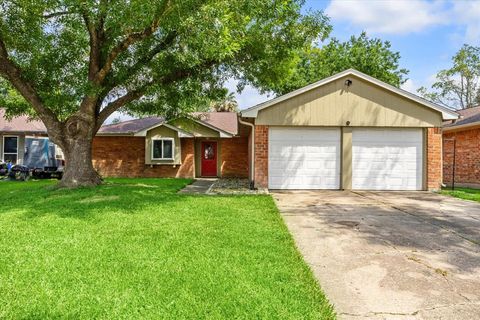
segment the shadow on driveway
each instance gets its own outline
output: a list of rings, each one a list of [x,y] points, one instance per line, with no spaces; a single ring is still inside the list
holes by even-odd
[[[303,255],[312,268],[330,300],[334,304],[341,318],[354,318],[363,317],[383,319],[392,317],[410,319],[469,319],[478,318],[480,314],[480,204],[426,192],[359,192],[337,191],[306,191],[302,192],[278,192],[273,195],[287,225]]]

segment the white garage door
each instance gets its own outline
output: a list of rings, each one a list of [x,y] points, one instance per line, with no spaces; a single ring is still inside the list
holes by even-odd
[[[269,189],[339,189],[340,185],[340,129],[336,128],[274,128],[269,129],[269,162],[268,167]]]
[[[352,146],[353,146],[352,155],[352,188],[362,190],[422,190],[423,162],[423,135],[421,129],[387,129],[383,130],[369,129],[353,129]]]

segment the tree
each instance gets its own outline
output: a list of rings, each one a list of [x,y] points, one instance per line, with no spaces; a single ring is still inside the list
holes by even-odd
[[[121,122],[121,118],[119,117],[115,117],[111,122],[111,124],[117,124]]]
[[[221,112],[238,112],[238,103],[235,96],[235,93],[231,92],[229,92],[226,90],[224,95],[221,99],[213,101],[211,104],[211,109],[212,111]]]
[[[321,47],[312,46],[306,50],[300,51],[289,75],[282,81],[278,83],[272,90],[279,94],[284,94],[340,72],[350,68],[353,68],[392,85],[398,87],[407,80],[406,77],[408,70],[399,68],[399,64],[400,54],[391,50],[391,44],[387,41],[375,38],[369,38],[364,31],[359,37],[352,36],[348,42],[341,42],[337,39],[333,38],[325,45]]]
[[[436,76],[436,81],[431,87],[431,91],[424,87],[422,87],[417,90],[421,95],[427,99],[447,107],[455,109],[464,109],[480,105],[480,47],[476,47],[465,44],[452,58],[453,66],[449,69],[445,69],[438,72]]]
[[[92,140],[102,123],[116,110],[138,114],[157,114],[172,116],[188,112],[217,96],[227,78],[234,77],[264,90],[283,77],[296,50],[306,46],[319,37],[325,38],[330,30],[327,18],[320,12],[300,13],[304,0],[272,0],[148,0],[2,0],[0,4],[0,74],[0,104],[10,116],[24,114],[41,119],[46,126],[50,139],[64,150],[66,166],[60,186],[69,187],[96,185],[102,181],[95,171],[91,161]]]

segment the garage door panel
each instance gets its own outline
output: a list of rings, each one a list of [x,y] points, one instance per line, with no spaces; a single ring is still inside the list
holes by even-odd
[[[308,161],[306,164],[306,168],[309,169],[316,169],[320,170],[323,169],[327,169],[324,171],[331,172],[332,168],[333,170],[337,168],[338,164],[337,161],[333,160],[321,159],[314,159],[318,161]]]
[[[278,128],[272,127],[269,132],[269,188],[274,189],[338,189],[340,181],[340,130],[327,128]]]
[[[373,190],[422,190],[423,164],[423,135],[421,129],[386,129],[382,130],[374,129],[354,129],[352,143],[352,188],[356,189]]]

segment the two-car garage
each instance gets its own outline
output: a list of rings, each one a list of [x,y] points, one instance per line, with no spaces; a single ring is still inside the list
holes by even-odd
[[[257,187],[273,189],[324,189],[367,190],[428,190],[439,189],[442,183],[441,128],[443,121],[457,119],[458,115],[452,111],[357,71],[350,69],[287,94],[242,111],[241,115],[244,120],[254,124],[252,142],[253,167],[251,179]]]
[[[423,129],[386,129],[352,128],[351,133],[351,146],[342,149],[342,128],[317,128],[271,127],[269,131],[268,188],[273,189],[342,189],[342,161],[351,161],[351,188],[361,190],[423,190]],[[346,158],[351,154],[351,159]]]

